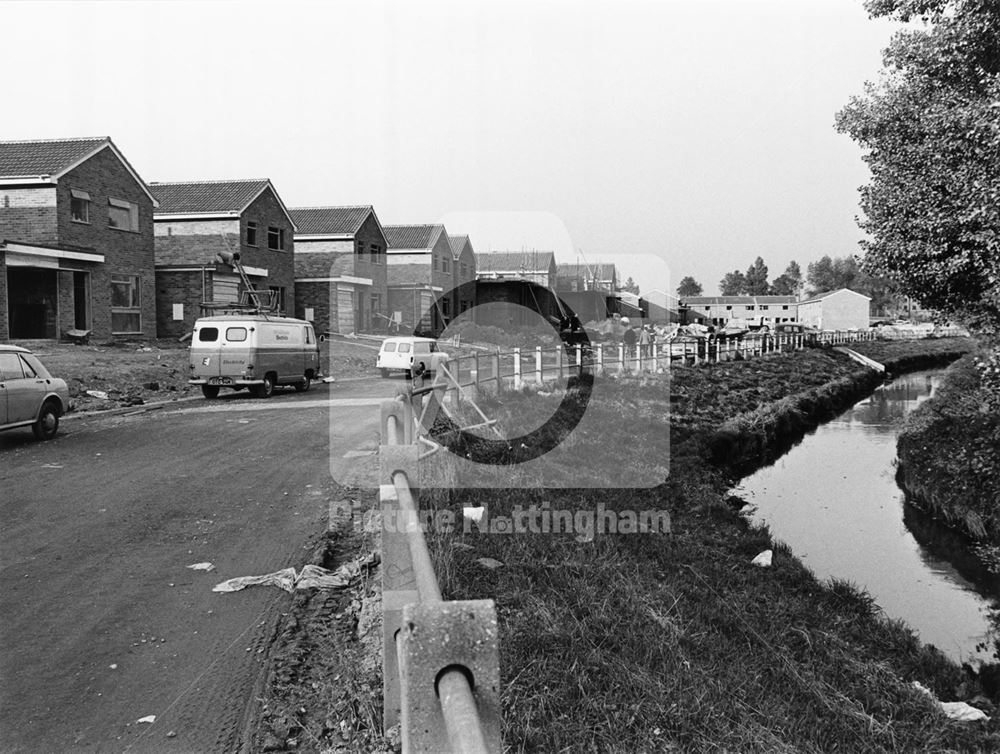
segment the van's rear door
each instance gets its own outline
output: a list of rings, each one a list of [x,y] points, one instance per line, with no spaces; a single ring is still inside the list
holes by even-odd
[[[191,367],[191,377],[198,379],[216,377],[220,374],[221,360],[221,338],[220,325],[216,323],[196,323],[189,355]]]

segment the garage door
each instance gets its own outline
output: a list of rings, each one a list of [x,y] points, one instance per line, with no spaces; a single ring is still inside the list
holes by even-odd
[[[352,288],[343,286],[338,286],[337,295],[337,331],[343,334],[350,333],[355,331],[355,309],[354,292]]]

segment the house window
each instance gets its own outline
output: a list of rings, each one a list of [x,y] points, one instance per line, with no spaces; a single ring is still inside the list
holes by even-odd
[[[443,257],[441,261],[442,265],[442,272],[448,272],[449,270],[449,263],[447,257]]]
[[[283,250],[285,246],[284,229],[273,226],[268,226],[268,248],[271,250]]]
[[[85,223],[90,223],[90,197],[88,192],[76,189],[70,189],[71,199],[71,219],[76,222]]]
[[[783,305],[782,308],[784,310],[788,310],[789,307],[787,305]]]
[[[438,263],[437,257],[432,255],[432,270],[437,270],[437,261]]]
[[[257,223],[254,221],[248,221],[246,229],[246,245],[256,247],[257,245]]]
[[[728,310],[732,310],[732,305],[727,305],[726,308]]]
[[[124,334],[141,333],[140,294],[140,279],[138,275],[126,275],[112,274],[111,279],[111,325],[113,334]]]
[[[371,256],[371,264],[380,264],[380,260],[379,255],[380,249],[377,244],[370,244],[369,248]]]
[[[747,305],[746,308],[747,311],[753,311],[755,308],[755,306],[753,305]]]
[[[138,205],[135,203],[110,197],[109,200],[109,210],[108,223],[110,228],[138,232]]]
[[[769,305],[761,305],[761,310],[767,310],[769,309]]]
[[[711,307],[706,305],[705,310],[707,312],[711,311]]]

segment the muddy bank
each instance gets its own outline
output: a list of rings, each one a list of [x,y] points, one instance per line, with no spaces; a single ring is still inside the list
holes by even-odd
[[[1000,570],[1000,465],[1000,411],[990,406],[994,399],[980,383],[980,376],[975,366],[976,356],[970,355],[955,363],[946,373],[943,384],[935,396],[910,417],[897,445],[900,462],[898,482],[907,493],[910,503],[930,517],[972,539],[977,550],[988,555],[993,568]]]
[[[735,480],[775,461],[819,425],[835,417],[874,391],[886,378],[881,374],[869,369],[860,369],[854,373],[761,406],[726,421],[708,441],[709,456],[713,464]],[[876,347],[858,350],[874,358],[880,357],[889,374],[899,374],[910,371],[947,365],[967,354],[969,345],[937,341],[929,351],[893,354],[889,349]]]

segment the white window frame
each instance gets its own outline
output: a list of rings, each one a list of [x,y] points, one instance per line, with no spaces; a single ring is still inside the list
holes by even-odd
[[[120,199],[113,197],[109,197],[108,202],[109,211],[108,216],[108,227],[114,230],[133,232],[138,232],[139,228],[138,217],[138,204],[130,201]],[[112,207],[116,210],[125,210],[128,214],[128,226],[124,227],[113,224],[112,216]]]
[[[121,273],[111,273],[111,294],[112,334],[116,335],[123,334],[142,334],[141,298],[141,276],[137,274]],[[138,329],[114,329],[115,314],[122,315],[137,316]],[[128,285],[127,297],[130,302],[126,305],[115,303],[115,285]]]
[[[257,222],[248,220],[246,226],[246,242],[248,246],[257,248],[258,244],[257,238],[258,228]],[[251,231],[252,233],[252,241],[251,238]]]
[[[70,213],[72,222],[91,225],[90,214],[91,199],[88,192],[78,189],[70,188]],[[82,202],[82,206],[84,210],[82,218],[78,218],[74,210],[74,203],[78,201]]]

